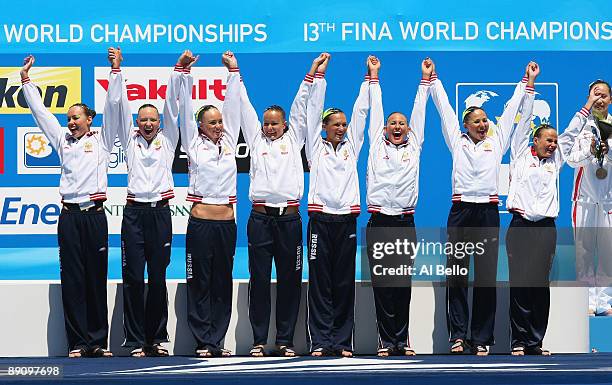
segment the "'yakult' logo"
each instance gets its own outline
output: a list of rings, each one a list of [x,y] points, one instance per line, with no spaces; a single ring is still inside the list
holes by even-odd
[[[132,113],[137,114],[139,107],[147,103],[154,105],[162,112],[167,90],[168,81],[173,70],[171,67],[121,67],[122,75],[126,85],[128,98]],[[192,91],[192,97],[195,109],[207,104],[215,105],[221,110],[224,98],[228,73],[225,67],[197,67],[192,69],[192,75],[194,79],[194,85]],[[96,67],[94,71],[95,77],[94,85],[95,93],[95,111],[103,112],[109,81],[109,67]]]

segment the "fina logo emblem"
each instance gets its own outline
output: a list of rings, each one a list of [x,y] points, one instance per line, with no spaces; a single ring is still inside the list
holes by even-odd
[[[18,174],[60,174],[60,161],[57,151],[53,149],[45,135],[36,127],[18,127]]]
[[[51,147],[46,137],[42,134],[29,133],[25,135],[26,161],[26,167],[30,163],[27,158],[32,157],[39,159],[43,159],[49,157],[53,152]]]
[[[504,109],[505,105],[511,98],[517,83],[457,83],[457,97],[456,110],[459,117],[466,108],[474,106],[484,109],[489,119],[489,128],[488,137],[493,136],[497,131],[497,125]],[[532,129],[541,124],[550,124],[558,128],[558,102],[557,93],[558,87],[556,83],[537,83],[532,118]],[[520,112],[515,119],[515,123],[519,122],[520,116]],[[460,99],[463,103],[458,103]],[[554,108],[550,108],[552,103]]]

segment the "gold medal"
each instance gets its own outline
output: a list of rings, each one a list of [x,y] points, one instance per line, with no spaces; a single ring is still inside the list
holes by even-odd
[[[601,167],[599,167],[596,171],[596,177],[599,179],[604,179],[607,177],[608,173],[608,172],[605,168]]]

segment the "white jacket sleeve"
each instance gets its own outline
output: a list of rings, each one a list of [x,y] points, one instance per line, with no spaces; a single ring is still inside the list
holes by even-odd
[[[368,133],[370,146],[384,134],[383,132],[385,125],[385,120],[382,97],[382,91],[379,82],[375,82],[369,84],[370,100],[370,117]],[[366,77],[366,81],[369,81],[369,77]]]
[[[288,130],[295,136],[296,142],[301,148],[304,144],[306,139],[307,125],[307,119],[306,115],[307,107],[307,103],[313,84],[313,78],[308,75],[305,78],[301,83],[297,93],[292,103],[289,115],[289,125]]]
[[[253,149],[254,141],[258,133],[261,129],[261,123],[258,118],[256,111],[250,101],[244,82],[241,82],[240,91],[240,108],[241,120],[240,124],[245,140],[252,152]]]
[[[424,132],[426,113],[426,106],[429,93],[430,83],[428,80],[422,79],[418,87],[413,106],[412,112],[410,118],[409,126],[417,139],[418,146],[421,148],[424,140]]]
[[[104,148],[109,153],[113,150],[116,137],[120,133],[128,132],[132,127],[132,117],[128,106],[126,110],[122,105],[122,98],[125,94],[125,102],[127,105],[127,92],[123,93],[125,87],[120,69],[112,69],[109,78],[109,82],[102,120],[101,137]],[[124,150],[128,148],[122,143]]]
[[[28,78],[23,80],[22,79],[23,86],[22,88],[25,99],[32,113],[32,115],[37,125],[42,131],[49,141],[51,146],[59,153],[61,138],[64,133],[65,133],[56,117],[44,106],[41,96],[36,86]]]
[[[181,83],[179,93],[179,126],[182,148],[189,156],[192,150],[191,146],[198,134],[198,127],[194,113],[192,101],[192,96],[193,78],[189,72],[185,72],[181,77]]]
[[[174,151],[178,142],[179,138],[178,117],[179,119],[179,107],[178,96],[180,92],[181,84],[181,73],[185,70],[180,66],[175,66],[175,67],[170,76],[167,87],[166,96],[163,109],[163,115],[164,135],[166,139],[168,139],[169,150]]]
[[[307,124],[306,147],[306,154],[309,164],[310,164],[315,149],[317,145],[321,140],[322,120],[322,116],[327,82],[322,76],[315,78],[307,104]]]
[[[511,154],[510,162],[512,163],[528,149],[531,132],[532,112],[533,114],[534,92],[528,92],[522,106],[521,117],[517,126],[512,136],[510,148]]]
[[[111,71],[103,115],[103,132],[109,133],[114,128],[120,140],[122,146],[125,151],[128,147],[128,142],[131,137],[132,123],[132,116],[127,96],[127,90],[120,69],[113,69]]]
[[[241,112],[240,108],[241,102],[240,94],[241,90],[241,81],[238,67],[230,70],[228,77],[227,85],[222,113],[224,133],[233,149],[236,148],[239,136],[240,130]]]
[[[431,92],[432,98],[440,116],[443,136],[448,148],[452,151],[454,147],[461,137],[461,132],[457,115],[450,104],[442,82],[434,76],[430,79],[431,83]]]
[[[355,152],[354,156],[358,158],[364,140],[366,121],[369,109],[369,87],[368,82],[364,81],[360,87],[359,94],[354,104],[351,117],[351,120],[348,126],[347,133],[347,137],[349,141],[353,146]],[[371,78],[369,83],[372,84],[378,83],[378,78]]]
[[[574,115],[564,133],[560,136],[558,141],[560,150],[563,154],[563,160],[568,163],[571,167],[576,168],[584,166],[595,161],[595,158],[591,152],[591,142],[593,135],[591,132],[581,131],[587,124],[592,117],[586,108],[583,108]],[[567,131],[572,132],[576,132],[574,136],[562,142],[561,138]]]
[[[558,136],[558,157],[560,158],[559,167],[569,158],[572,149],[577,137],[585,126],[586,125],[578,123],[577,125],[573,118],[569,125],[562,134]]]
[[[498,122],[496,136],[503,155],[508,149],[511,136],[519,109],[524,109],[525,98],[524,98],[526,90],[527,78],[523,77],[522,81],[518,83],[511,98],[506,104],[501,116]],[[528,87],[530,92],[534,92],[532,87]]]

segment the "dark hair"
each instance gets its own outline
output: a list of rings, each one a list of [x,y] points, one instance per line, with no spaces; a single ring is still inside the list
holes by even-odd
[[[400,114],[406,118],[407,119],[406,115],[403,113],[399,111],[394,111],[387,115],[387,117],[385,121],[385,122],[389,122],[388,121],[393,114]]]
[[[96,115],[96,111],[90,108],[85,104],[83,103],[76,103],[71,106],[70,107],[70,108],[75,107],[79,107],[83,109],[86,115],[87,116],[92,118],[93,119]]]
[[[327,123],[332,115],[340,113],[344,113],[341,109],[333,107],[326,109],[322,114],[322,120],[323,124],[327,124]]]
[[[533,137],[535,138],[536,137],[540,138],[541,136],[541,132],[544,130],[551,129],[556,131],[556,129],[552,126],[548,124],[541,124],[537,127],[536,127],[533,133]]]
[[[612,93],[612,89],[609,83],[601,79],[598,79],[594,81],[589,85],[589,94],[593,88],[597,85],[599,84],[603,84],[607,86],[608,88],[609,93]]]
[[[471,114],[477,110],[482,110],[484,113],[484,111],[481,107],[475,106],[471,106],[467,108],[466,108],[463,113],[462,121],[464,124],[466,123],[468,118]]]
[[[277,105],[270,105],[264,110],[264,114],[269,111],[275,111],[280,113],[282,117],[283,121],[287,118],[286,117],[285,111],[281,106]]]
[[[148,103],[141,105],[138,110],[139,113],[141,109],[148,108],[152,108],[156,110],[159,115],[159,112],[157,108],[157,107],[152,104]]]
[[[219,110],[213,105],[203,105],[196,113],[196,120],[199,122],[201,122],[203,117],[203,114],[208,111],[212,109],[214,109]]]

